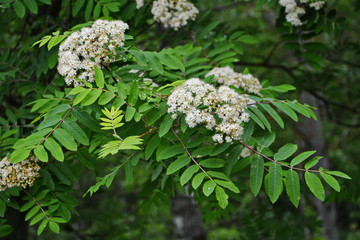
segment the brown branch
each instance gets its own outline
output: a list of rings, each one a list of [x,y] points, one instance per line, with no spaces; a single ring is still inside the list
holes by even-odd
[[[190,152],[183,142],[182,139],[181,139],[173,128],[171,128],[171,130],[180,143],[187,154],[190,158],[200,169],[210,180],[214,182],[214,181],[211,177],[202,167],[195,159]]]
[[[270,161],[285,167],[290,169],[295,170],[306,172],[310,172],[319,173],[321,172],[326,173],[325,171],[313,170],[309,169],[305,169],[289,166],[283,163],[277,161],[257,151],[248,145],[244,143],[239,140],[238,141],[239,143],[253,152],[266,159]]]

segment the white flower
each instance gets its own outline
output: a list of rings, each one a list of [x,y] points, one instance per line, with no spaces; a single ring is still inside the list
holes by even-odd
[[[246,94],[240,94],[227,86],[220,86],[218,89],[211,85],[204,82],[197,78],[193,78],[186,81],[181,85],[177,86],[171,93],[168,99],[167,103],[169,107],[167,112],[178,115],[177,113],[185,114],[185,120],[188,126],[192,128],[203,124],[207,128],[216,132],[217,132],[213,137],[213,141],[220,143],[224,142],[223,136],[226,142],[231,142],[234,140],[240,140],[243,130],[242,123],[250,121],[249,114],[246,112],[248,103],[252,101]]]
[[[233,69],[228,66],[224,67],[219,67],[212,69],[207,75],[206,73],[206,77],[214,75],[214,80],[221,84],[225,86],[230,86],[230,85],[234,86],[238,88],[240,87],[246,91],[250,93],[254,93],[255,94],[260,95],[260,91],[262,87],[258,79],[253,76],[254,75],[248,74],[243,74],[235,72]]]
[[[279,4],[284,7],[285,7],[286,16],[286,20],[294,26],[301,26],[302,24],[300,17],[306,13],[305,9],[304,7],[308,6],[318,11],[319,10],[325,5],[326,1],[324,0],[317,0],[313,1],[307,0],[300,0],[300,5],[297,4],[296,0],[279,0]]]
[[[39,177],[39,173],[40,167],[38,163],[39,162],[36,157],[32,156],[29,160],[24,160],[18,163],[13,164],[8,157],[4,157],[0,162],[0,191],[4,191],[9,188],[17,186],[24,188],[28,187],[33,185],[37,177]]]
[[[136,0],[136,8],[138,9],[144,6],[144,0]]]
[[[58,72],[65,77],[65,82],[69,85],[74,84],[75,87],[83,84],[75,79],[78,78],[84,81],[93,82],[94,80],[94,66],[102,67],[107,65],[115,60],[116,52],[116,47],[121,47],[124,45],[125,35],[125,30],[128,29],[128,25],[121,21],[114,21],[98,20],[93,23],[92,27],[82,28],[80,31],[74,32],[60,45],[59,49]]]
[[[154,16],[155,21],[163,23],[165,27],[169,27],[169,26],[175,30],[177,30],[183,26],[185,26],[189,20],[194,20],[199,12],[197,8],[191,3],[186,0],[158,0],[153,2],[152,10],[151,11]]]

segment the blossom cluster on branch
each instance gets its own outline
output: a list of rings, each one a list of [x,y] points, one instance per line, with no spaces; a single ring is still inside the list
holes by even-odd
[[[144,0],[136,0],[136,8],[138,9],[144,6]]]
[[[185,120],[190,128],[203,124],[207,128],[216,132],[213,136],[213,141],[221,143],[225,141],[230,143],[234,140],[240,140],[243,130],[242,124],[250,120],[249,114],[246,112],[248,104],[255,102],[246,94],[240,94],[229,87],[229,85],[245,87],[243,90],[259,93],[261,86],[258,80],[246,81],[241,81],[242,78],[231,79],[228,73],[231,72],[229,67],[223,68],[214,68],[208,75],[215,75],[215,78],[221,85],[217,88],[212,85],[205,82],[198,78],[193,78],[186,81],[182,84],[176,87],[171,93],[168,99],[168,112],[173,114],[173,118],[177,117],[178,113],[185,114]],[[252,82],[255,86],[250,86]]]
[[[65,77],[67,85],[80,86],[82,81],[94,82],[94,66],[102,67],[109,64],[115,60],[116,52],[116,48],[124,46],[125,36],[125,30],[128,29],[128,24],[121,21],[116,21],[96,20],[92,26],[83,28],[79,31],[74,32],[61,44],[59,49],[58,72]],[[77,78],[82,80],[78,81]]]
[[[0,162],[0,191],[4,191],[9,188],[17,186],[24,188],[28,187],[33,185],[37,177],[39,177],[39,173],[40,167],[38,159],[34,155],[27,160],[24,160],[18,163],[11,163],[9,157],[4,157]]]
[[[285,7],[286,16],[286,20],[290,23],[295,26],[300,26],[304,23],[302,23],[300,17],[306,13],[305,8],[307,6],[313,8],[318,11],[319,10],[325,5],[326,1],[327,0],[298,0],[300,1],[292,0],[279,0],[279,4],[284,7]]]
[[[207,75],[206,73],[206,77],[210,76],[214,76],[214,80],[223,85],[228,86],[232,85],[238,88],[241,88],[250,93],[254,93],[255,94],[260,95],[261,85],[258,79],[253,76],[254,75],[248,74],[243,74],[235,72],[233,69],[228,66],[224,67],[219,67],[212,69]]]
[[[151,11],[154,16],[154,20],[162,23],[166,27],[170,27],[175,29],[173,30],[177,30],[183,26],[185,26],[189,20],[194,20],[199,12],[199,10],[190,2],[186,0],[158,0],[153,2],[153,5]]]

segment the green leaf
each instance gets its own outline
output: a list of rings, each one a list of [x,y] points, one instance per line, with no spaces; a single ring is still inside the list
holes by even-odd
[[[56,36],[52,37],[48,43],[48,50],[50,50],[55,46],[57,45],[65,39],[67,37],[64,35],[59,35],[61,36]]]
[[[151,68],[156,72],[163,75],[164,71],[162,64],[160,60],[156,55],[155,53],[151,52],[143,52],[144,55],[148,61]]]
[[[222,53],[230,51],[228,50],[234,46],[234,44],[232,43],[226,43],[221,45],[216,46],[213,50],[209,51],[207,55],[209,56],[207,57],[211,57],[210,58]]]
[[[20,139],[13,145],[13,149],[22,149],[20,150],[27,149],[31,149],[33,148],[43,140],[44,138],[43,136],[35,135],[30,135],[24,139]]]
[[[352,179],[351,177],[344,173],[339,171],[327,171],[327,173],[335,176],[347,179]]]
[[[180,183],[182,186],[186,184],[192,177],[195,173],[199,171],[199,167],[196,165],[192,165],[186,169],[183,173],[180,178]]]
[[[6,212],[6,203],[4,201],[0,201],[0,217],[2,217],[3,218]]]
[[[178,159],[171,163],[167,169],[166,174],[169,175],[176,172],[177,171],[189,164],[191,160],[190,159],[186,154],[185,156],[178,157]]]
[[[46,185],[49,188],[54,191],[55,189],[55,185],[51,175],[45,168],[41,168],[40,173],[43,178]]]
[[[41,122],[38,127],[37,130],[39,130],[49,127],[53,126],[59,123],[62,118],[58,115],[53,115],[49,117],[45,119],[43,119],[45,120]]]
[[[77,118],[79,122],[80,122],[85,126],[90,129],[97,132],[101,131],[99,127],[98,122],[88,113],[79,108],[74,108],[73,113],[75,117],[76,118]]]
[[[294,158],[292,160],[290,164],[290,166],[294,166],[299,164],[312,155],[317,151],[306,151],[308,152],[304,152],[300,154]]]
[[[215,181],[214,179],[215,183],[230,190],[235,193],[240,193],[240,190],[236,187],[234,183],[230,181],[226,181],[220,180],[215,179]]]
[[[93,10],[94,2],[93,0],[88,0],[85,11],[84,16],[86,21],[89,21],[91,17],[91,14]]]
[[[305,169],[309,169],[316,165],[317,164],[319,160],[323,158],[322,156],[317,156],[319,157],[315,157],[311,159],[306,163],[304,167]]]
[[[271,86],[267,87],[268,90],[270,90],[278,92],[282,92],[282,93],[295,90],[297,89],[293,86],[288,84],[281,84],[283,85]]]
[[[282,190],[282,177],[281,170],[282,172],[281,166],[275,163],[271,163],[271,164],[269,167],[269,174],[268,187],[268,191],[269,197],[272,203],[275,203],[281,194]]]
[[[77,149],[77,145],[74,139],[71,134],[67,131],[61,128],[57,128],[53,133],[53,135],[59,142],[60,143],[66,148],[71,151],[76,151]]]
[[[41,161],[44,162],[48,162],[48,154],[43,145],[39,145],[34,149],[34,153],[37,158]]]
[[[250,106],[249,109],[255,113],[262,122],[267,129],[271,132],[271,126],[269,122],[264,115],[260,110],[252,106]]]
[[[104,81],[104,76],[102,71],[98,66],[94,66],[95,74],[95,80],[96,86],[100,88],[104,88],[105,80]]]
[[[137,63],[141,66],[148,66],[148,63],[146,58],[143,53],[143,52],[135,50],[129,50],[129,51],[135,58]]]
[[[225,209],[228,204],[228,200],[229,196],[226,193],[224,189],[218,186],[217,185],[215,190],[216,198],[218,201],[220,207],[224,209]]]
[[[31,207],[35,205],[35,201],[32,199],[30,200],[26,203],[20,208],[20,212],[23,212],[29,210]]]
[[[284,128],[284,123],[282,119],[278,113],[268,104],[259,104],[259,106],[263,108],[277,123],[281,128]]]
[[[288,143],[279,149],[278,151],[274,156],[274,160],[279,161],[280,161],[284,160],[288,158],[296,152],[298,148],[299,147],[295,144]]]
[[[237,40],[244,43],[249,44],[257,44],[259,42],[255,37],[248,35],[243,35],[241,36],[237,39]]]
[[[14,9],[15,12],[18,17],[23,18],[25,15],[25,8],[23,4],[22,4],[20,0],[16,0],[18,1],[15,1],[13,5]]]
[[[87,94],[84,98],[81,103],[81,106],[87,106],[92,104],[99,98],[103,91],[99,89],[93,89],[92,91]]]
[[[184,152],[184,150],[182,146],[178,145],[174,145],[174,146],[169,147],[160,152],[157,159],[158,161],[161,160],[170,158],[175,156],[179,154]]]
[[[285,172],[285,182],[286,192],[290,200],[296,208],[297,207],[298,207],[300,199],[300,184],[299,177],[297,172],[291,169],[286,171]]]
[[[206,175],[205,173],[201,172],[202,173],[198,173],[197,176],[196,174],[192,181],[192,187],[195,189],[197,189],[201,184],[203,180]]]
[[[208,173],[207,171],[208,175],[214,178],[222,179],[227,181],[231,181],[229,177],[223,173],[222,172],[214,171],[208,171]]]
[[[256,140],[260,146],[265,147],[269,147],[274,141],[276,136],[275,132],[269,132],[264,135],[260,136],[261,137],[256,138]]]
[[[136,111],[137,110],[133,107],[129,106],[127,106],[125,114],[125,121],[127,121],[128,122],[132,120]]]
[[[66,130],[71,133],[73,138],[81,144],[85,145],[89,145],[89,140],[86,134],[76,123],[76,122],[71,119],[67,118],[63,121],[63,122],[61,126]]]
[[[170,129],[172,126],[174,119],[172,119],[171,115],[166,115],[162,122],[161,122],[159,130],[159,136],[161,137],[165,135]]]
[[[291,108],[297,112],[307,117],[311,117],[311,114],[312,110],[307,108],[307,107],[304,106],[299,103],[287,102],[286,104]]]
[[[205,182],[203,186],[203,189],[202,189],[205,196],[209,196],[214,190],[216,186],[217,185],[213,182],[215,181],[209,180]]]
[[[325,191],[322,183],[318,176],[315,174],[307,171],[306,173],[305,171],[305,181],[307,185],[311,191],[319,200],[324,201],[325,197]]]
[[[126,182],[129,183],[133,183],[134,178],[133,175],[133,167],[131,163],[129,162],[128,161],[125,165],[125,174]]]
[[[45,148],[49,150],[51,154],[56,160],[60,161],[64,161],[64,155],[62,150],[60,146],[53,138],[49,137],[50,138],[47,138],[44,144]]]
[[[265,130],[265,127],[263,123],[258,117],[258,116],[251,111],[249,110],[247,110],[247,113],[249,113],[251,119],[258,125],[263,129]]]
[[[85,2],[85,0],[76,0],[72,7],[72,16],[75,17],[79,12],[83,6]]]
[[[25,217],[25,221],[27,221],[33,217],[40,209],[41,208],[37,205],[32,208],[31,209],[26,215]]]
[[[30,221],[29,226],[31,226],[37,223],[42,220],[45,216],[45,214],[46,213],[42,212],[38,214]]]
[[[68,96],[75,95],[80,93],[86,90],[86,88],[82,87],[76,87],[72,89],[67,95]]]
[[[47,225],[49,221],[48,219],[44,219],[40,224],[37,230],[37,234],[38,236],[41,235],[42,231],[43,232]]]
[[[142,144],[143,140],[137,136],[131,136],[127,137],[123,140],[118,149],[121,150],[131,150],[129,149],[135,150],[139,150],[141,149],[138,145]]]
[[[209,159],[203,160],[199,162],[200,165],[207,168],[220,168],[224,166],[225,164],[225,160],[224,160],[220,158],[211,158]]]
[[[226,175],[230,175],[232,169],[234,165],[239,160],[242,149],[243,149],[242,146],[237,146],[233,148],[228,155],[227,160],[225,165],[225,169],[224,172]]]
[[[0,238],[5,237],[11,234],[13,231],[14,230],[12,226],[8,224],[6,224],[2,223],[4,224],[0,225]]]
[[[33,14],[37,14],[38,12],[38,6],[35,0],[25,0],[24,2],[26,6],[27,6],[31,13],[32,12]]]
[[[12,163],[17,163],[22,161],[26,159],[30,154],[31,150],[23,149],[19,149],[15,150],[15,151],[11,153],[10,158]]]
[[[161,139],[157,136],[159,135],[154,135],[148,142],[147,146],[146,144],[145,153],[145,159],[148,160],[150,158],[154,151],[159,145],[161,141]]]
[[[151,177],[151,181],[153,181],[157,179],[161,173],[164,167],[162,166],[164,165],[159,164],[153,172]]]
[[[322,172],[320,172],[320,174],[325,181],[327,183],[335,190],[339,193],[341,188],[338,182],[334,177],[329,174]]]
[[[85,90],[79,93],[75,98],[73,102],[74,105],[76,105],[80,103],[86,96],[86,95],[90,93],[92,89],[85,89]]]
[[[104,92],[100,97],[98,101],[99,106],[100,105],[104,105],[110,102],[116,95],[114,93],[108,92]]]
[[[95,6],[93,13],[93,17],[94,19],[98,19],[100,15],[101,11],[101,5],[99,1]]]
[[[256,155],[251,162],[250,175],[250,188],[255,197],[259,192],[262,184],[264,171],[264,161],[262,157],[258,155]]]
[[[138,99],[139,93],[139,87],[137,82],[135,81],[134,81],[131,86],[128,98],[128,104],[132,105],[130,106],[135,106]]]
[[[280,110],[290,117],[292,119],[297,122],[298,120],[298,118],[295,112],[285,104],[283,103],[274,102],[273,104]]]
[[[182,62],[178,57],[164,53],[160,53],[156,55],[158,56],[162,63],[163,64],[171,69],[178,69],[182,71],[183,72],[185,72],[185,70],[184,66]]]
[[[50,110],[47,114],[49,116],[54,115],[60,113],[62,113],[69,110],[72,107],[68,104],[62,104]]]
[[[58,224],[54,222],[49,222],[49,226],[50,230],[54,232],[55,233],[60,233],[60,228]]]

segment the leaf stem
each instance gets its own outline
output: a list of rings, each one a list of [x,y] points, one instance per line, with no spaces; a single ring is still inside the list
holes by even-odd
[[[208,178],[216,184],[216,183],[212,178],[202,167],[195,159],[190,152],[183,142],[182,139],[181,139],[173,128],[171,128],[171,130],[180,143],[187,154],[190,158],[200,169],[203,173],[205,173]]]
[[[283,163],[277,161],[257,151],[248,145],[244,143],[239,140],[238,141],[239,143],[253,152],[266,159],[270,161],[285,167],[294,170],[296,170],[304,172],[308,172],[319,173],[321,172],[326,173],[325,171],[314,170],[298,168],[296,167],[289,166]]]

